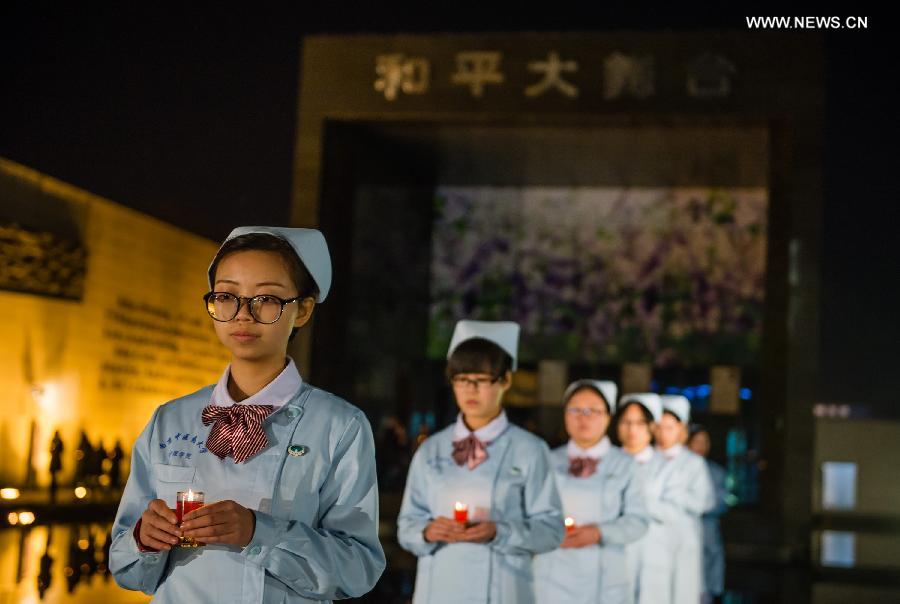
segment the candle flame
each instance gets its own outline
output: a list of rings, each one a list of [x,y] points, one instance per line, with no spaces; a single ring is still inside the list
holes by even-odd
[[[564,521],[565,526],[567,527],[571,527],[575,525],[575,521],[574,518],[570,517],[566,517]]]
[[[455,504],[455,510],[458,511],[463,511],[467,509],[467,505],[464,503],[457,501]]]

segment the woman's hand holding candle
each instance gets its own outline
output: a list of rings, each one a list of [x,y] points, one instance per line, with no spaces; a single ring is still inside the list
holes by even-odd
[[[454,543],[462,541],[462,537],[466,530],[465,525],[454,519],[447,517],[438,517],[426,526],[423,534],[426,541],[431,542],[439,542]]]
[[[467,527],[460,540],[462,541],[478,543],[487,543],[493,540],[496,535],[496,525],[494,522],[486,521],[484,522],[476,522]]]
[[[579,548],[600,543],[602,537],[601,532],[598,526],[594,524],[572,526],[572,530],[567,530],[565,537],[560,547],[563,548]]]
[[[155,499],[150,502],[141,517],[141,524],[139,533],[140,541],[143,546],[158,550],[170,550],[173,545],[177,544],[181,533],[177,524],[177,516],[162,499]]]
[[[252,511],[231,500],[226,500],[210,504],[185,514],[181,527],[184,536],[193,538],[202,543],[214,543],[244,547],[252,540],[255,530],[255,516]]]

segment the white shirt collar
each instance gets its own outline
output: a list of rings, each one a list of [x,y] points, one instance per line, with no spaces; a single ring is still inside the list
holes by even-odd
[[[231,406],[235,404],[248,405],[271,405],[277,409],[290,401],[298,392],[302,384],[302,379],[292,359],[288,356],[288,363],[279,375],[258,392],[244,400],[239,402],[234,401],[228,390],[228,381],[230,376],[231,364],[227,367],[214,388],[211,398],[212,404],[219,406]]]
[[[571,458],[582,457],[588,457],[592,459],[601,459],[607,454],[611,447],[610,439],[605,435],[598,443],[587,449],[583,449],[570,439],[567,445],[567,456]]]
[[[637,462],[642,464],[648,462],[652,457],[654,453],[654,450],[652,446],[648,446],[638,453],[634,455],[634,458]]]
[[[676,457],[684,450],[684,446],[679,443],[669,448],[664,450],[660,449],[660,452],[668,459],[672,459]]]
[[[473,432],[465,425],[462,413],[458,414],[457,420],[454,429],[454,440],[459,440],[467,438],[470,434],[474,434],[476,438],[485,443],[493,441],[505,431],[509,424],[505,411],[501,411],[500,415],[484,426],[478,429]]]

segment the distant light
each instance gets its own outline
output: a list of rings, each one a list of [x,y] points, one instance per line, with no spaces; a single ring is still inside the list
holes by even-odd
[[[666,388],[665,393],[669,395],[675,395],[680,393],[680,389],[678,387],[674,386],[670,386]]]
[[[70,577],[74,575],[74,569],[70,566],[66,566],[64,570],[64,574],[66,577]]]
[[[692,387],[685,387],[682,394],[691,401],[693,402],[693,401],[696,397],[696,392],[694,388]]]
[[[79,539],[77,543],[79,549],[83,551],[88,549],[89,547],[89,541],[86,539]]]
[[[750,400],[752,397],[752,393],[751,389],[747,388],[741,388],[739,393],[740,395],[741,400]]]
[[[82,486],[78,486],[74,490],[75,497],[79,499],[83,499],[87,496],[88,492],[86,488]]]
[[[7,500],[12,500],[17,499],[20,495],[20,491],[15,488],[2,488],[0,491],[0,498]]]
[[[32,512],[28,511],[24,511],[19,513],[19,523],[23,525],[28,525],[32,524],[35,520],[35,516]]]
[[[99,477],[98,481],[100,485],[101,486],[105,487],[109,486],[111,481],[109,476],[104,474]]]
[[[18,514],[15,512],[10,512],[7,517],[8,522],[10,525],[14,525],[18,524],[18,519],[19,521]]]
[[[707,398],[711,393],[711,386],[708,384],[702,384],[697,387],[697,396],[701,398]]]

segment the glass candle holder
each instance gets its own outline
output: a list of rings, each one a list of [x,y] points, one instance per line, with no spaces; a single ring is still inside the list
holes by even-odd
[[[454,508],[454,518],[457,522],[462,523],[467,523],[468,519],[468,508],[466,504],[461,502],[456,502]]]
[[[176,498],[176,511],[177,523],[180,527],[184,515],[202,507],[204,503],[204,492],[188,490],[178,492]],[[179,546],[183,548],[193,548],[197,547],[201,544],[191,537],[187,537],[181,536]]]

